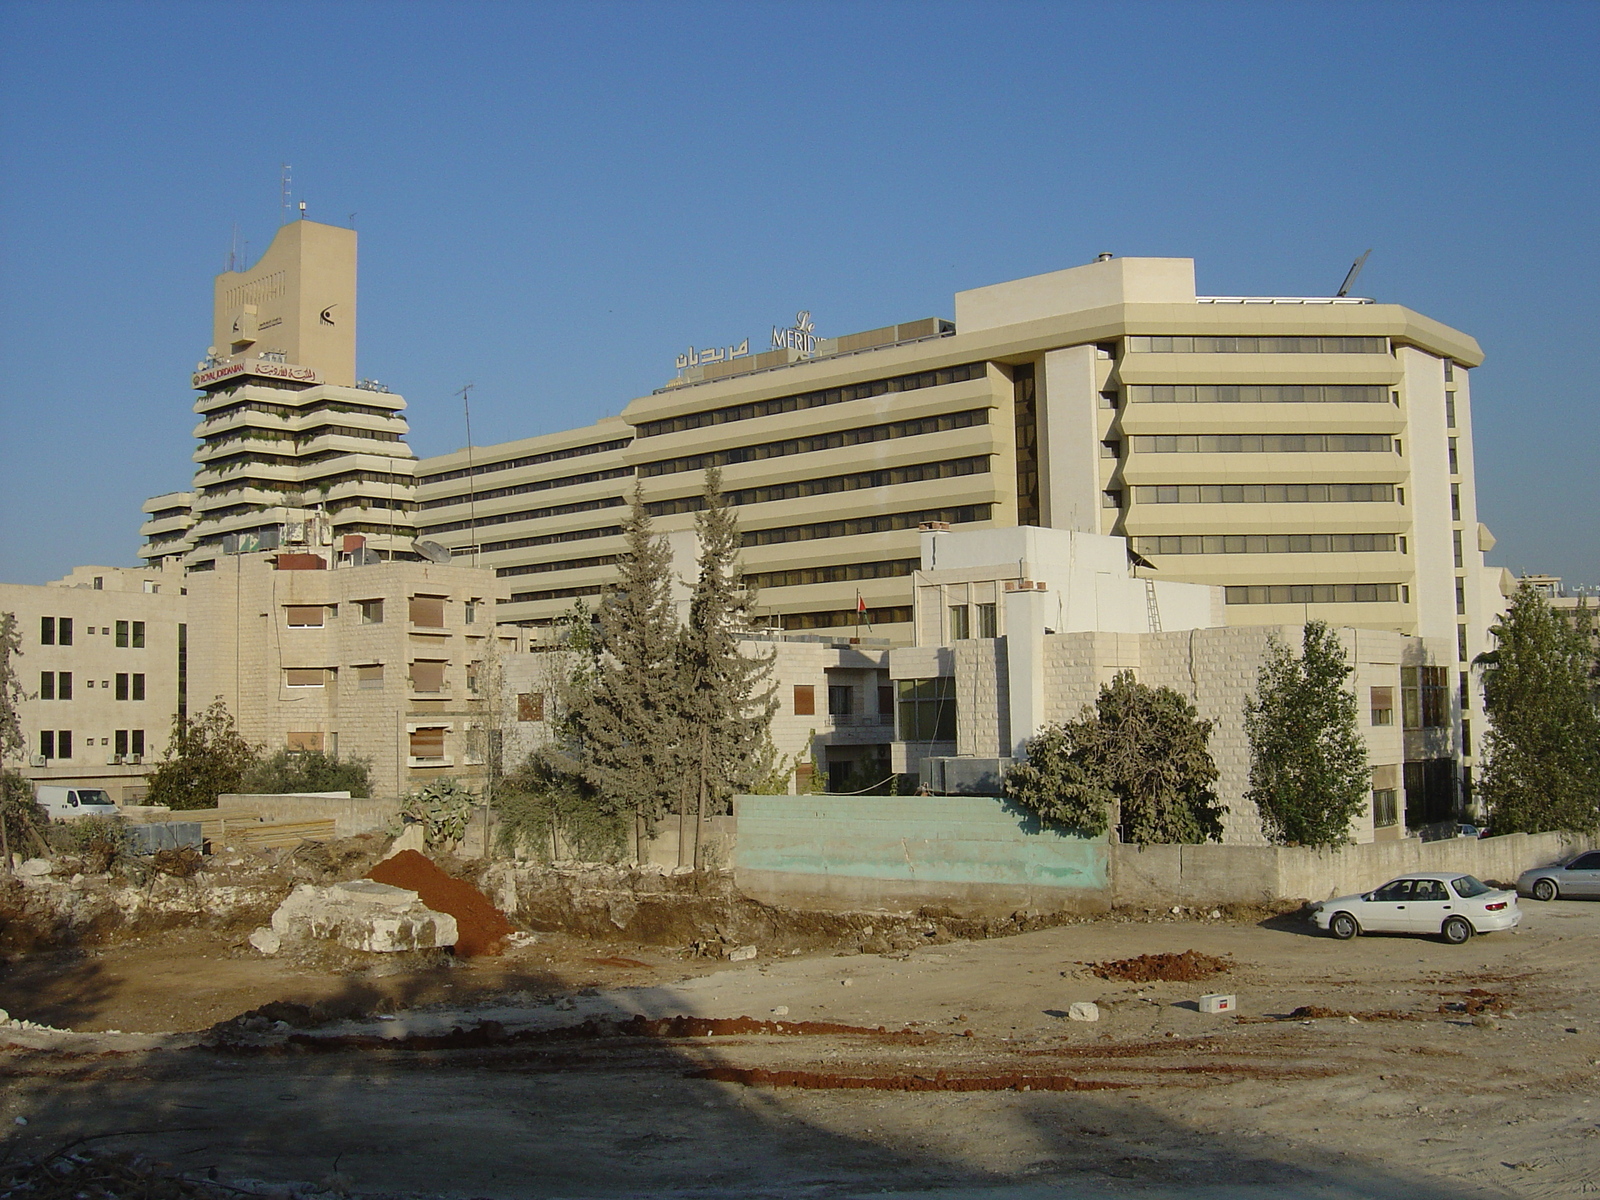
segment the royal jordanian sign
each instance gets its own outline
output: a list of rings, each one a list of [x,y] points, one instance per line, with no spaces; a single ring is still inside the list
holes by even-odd
[[[192,376],[192,388],[199,390],[207,389],[233,378],[247,376],[280,379],[314,385],[322,382],[320,375],[313,368],[249,358],[241,361],[220,364],[197,371]]]

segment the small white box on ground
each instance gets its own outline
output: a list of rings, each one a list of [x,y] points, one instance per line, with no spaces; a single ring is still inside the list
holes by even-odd
[[[1233,1011],[1236,1006],[1236,997],[1231,994],[1206,994],[1199,999],[1199,1012],[1213,1014]]]

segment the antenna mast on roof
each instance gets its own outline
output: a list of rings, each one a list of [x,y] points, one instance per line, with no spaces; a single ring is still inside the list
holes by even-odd
[[[455,394],[460,395],[463,403],[467,442],[467,476],[469,492],[469,521],[473,565],[478,566],[478,542],[475,512],[475,475],[470,424],[470,415],[469,392],[476,385],[470,382]]]
[[[1371,252],[1371,247],[1354,262],[1337,293],[1336,297],[1342,298],[1347,296],[1350,289]]]
[[[292,180],[290,174],[291,166],[284,162],[281,166],[280,195],[280,225],[286,224],[288,219],[290,188]]]

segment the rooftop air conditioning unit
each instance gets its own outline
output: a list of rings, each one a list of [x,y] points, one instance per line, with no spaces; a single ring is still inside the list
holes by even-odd
[[[135,754],[125,757],[124,762],[131,765],[142,765],[142,755],[138,754]]]
[[[47,766],[47,760],[43,754],[34,754],[29,756],[29,767],[40,768]]]
[[[107,757],[107,765],[110,766],[121,765],[123,761],[123,755],[113,754]]]

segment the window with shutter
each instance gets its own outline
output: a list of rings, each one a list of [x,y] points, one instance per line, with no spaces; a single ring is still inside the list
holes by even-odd
[[[445,598],[432,596],[413,596],[409,603],[409,620],[412,625],[427,628],[443,628],[445,624]]]
[[[442,693],[445,689],[446,661],[414,661],[410,667],[410,678],[413,691],[419,693]]]
[[[815,715],[815,687],[811,685],[795,685],[793,689],[793,711],[795,715]]]
[[[523,693],[518,695],[518,714],[517,718],[519,722],[538,722],[544,720],[544,702],[545,698],[543,693]]]
[[[324,624],[325,608],[321,606],[290,605],[286,607],[287,625],[292,628],[321,628]]]
[[[320,668],[285,668],[285,685],[292,688],[323,688],[326,684],[326,669]]]
[[[446,727],[426,727],[411,731],[409,735],[409,754],[414,759],[444,759]]]

